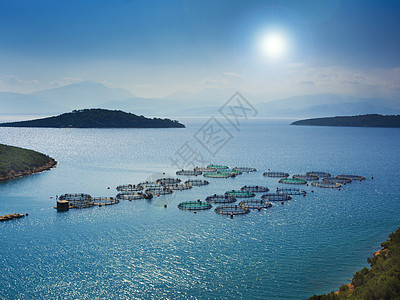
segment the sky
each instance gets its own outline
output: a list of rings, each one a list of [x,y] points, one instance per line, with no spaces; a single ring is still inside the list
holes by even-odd
[[[148,0],[144,1],[126,0],[34,0],[0,0],[0,91],[7,92],[27,93],[88,80],[102,83],[109,87],[124,88],[141,97],[164,97],[181,92],[198,92],[207,88],[236,90],[271,100],[294,96],[321,93],[331,93],[361,97],[375,97],[399,99],[400,93],[400,1],[343,0],[265,1],[213,0]]]

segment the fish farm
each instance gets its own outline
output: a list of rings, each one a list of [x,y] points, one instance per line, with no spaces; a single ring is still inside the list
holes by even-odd
[[[207,210],[212,208],[212,206],[210,203],[197,200],[199,201],[188,201],[179,203],[178,208],[184,210],[195,210],[193,211],[202,210]]]
[[[197,180],[193,179],[193,180],[190,179],[186,181],[185,182],[186,185],[197,186],[201,186],[208,185],[209,183],[208,181],[204,180]]]
[[[263,173],[263,176],[269,177],[284,178],[289,177],[289,174],[284,172],[267,172]]]
[[[257,209],[268,208],[272,206],[272,204],[264,200],[244,200],[239,203],[240,206],[245,207],[249,209]]]
[[[210,203],[219,204],[223,204],[232,203],[236,202],[237,199],[233,196],[227,195],[220,195],[214,194],[214,195],[206,197],[205,201]]]
[[[307,184],[307,181],[303,179],[295,178],[283,178],[279,180],[279,183],[287,184],[300,185]]]
[[[251,198],[256,196],[256,194],[252,192],[248,191],[238,190],[233,190],[225,192],[225,195],[230,196],[232,196],[236,198]]]
[[[269,188],[262,186],[246,186],[246,185],[240,188],[242,189],[239,190],[246,191],[256,193],[264,193],[269,191]]]
[[[293,188],[277,188],[276,192],[279,194],[292,195],[306,195],[306,191],[301,189]]]
[[[249,183],[239,189],[235,189],[225,192],[225,194],[214,194],[206,197],[204,201],[185,201],[178,204],[178,209],[193,211],[208,210],[212,208],[212,204],[220,204],[215,210],[217,214],[234,216],[248,214],[251,210],[261,210],[272,206],[271,202],[280,201],[283,205],[284,201],[292,200],[292,196],[306,196],[307,190],[296,188],[282,188],[276,187],[276,191],[269,193],[270,189],[264,185],[256,185]],[[146,181],[135,184],[129,184],[119,185],[115,188],[119,193],[114,197],[93,197],[86,193],[64,194],[57,198],[57,211],[61,212],[69,210],[71,208],[86,208],[96,206],[100,207],[117,204],[122,200],[134,201],[133,200],[151,199],[155,196],[160,197],[174,193],[192,189],[192,187],[209,185],[210,181],[199,179],[189,179],[182,183],[182,178],[160,178],[154,181]],[[337,189],[340,190],[341,186],[352,182],[365,180],[365,176],[353,175],[346,175],[342,174],[334,177],[329,173],[325,172],[314,171],[303,174],[296,174],[289,178],[289,173],[285,172],[272,172],[268,171],[263,173],[264,180],[269,181],[275,178],[279,178],[278,183],[297,185],[306,185],[309,180],[314,187]],[[239,167],[229,168],[229,166],[221,164],[211,164],[206,167],[196,167],[192,170],[187,170],[183,169],[176,171],[176,175],[181,176],[197,176],[201,175],[211,178],[234,178],[238,175],[246,173],[257,172],[256,168],[248,167]],[[238,204],[233,204],[240,198],[248,198],[247,200],[243,200]],[[262,196],[256,196],[256,193],[263,193]],[[190,195],[191,191],[189,191],[187,195]],[[164,204],[165,209],[168,206]]]
[[[287,194],[269,193],[261,196],[261,199],[268,201],[287,201],[292,199],[292,197],[291,196]]]
[[[224,205],[216,208],[215,211],[217,214],[226,215],[231,215],[229,216],[237,215],[241,215],[249,213],[250,211],[248,208],[240,205]]]

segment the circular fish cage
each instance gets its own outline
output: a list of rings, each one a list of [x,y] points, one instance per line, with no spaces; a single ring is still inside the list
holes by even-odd
[[[258,170],[256,168],[246,167],[234,167],[233,170],[238,170],[244,173],[254,172]]]
[[[177,190],[179,191],[191,189],[192,187],[191,185],[183,184],[168,184],[170,185],[165,185],[165,187],[173,190]]]
[[[352,179],[348,178],[336,178],[330,177],[328,178],[323,178],[322,181],[324,182],[328,182],[337,183],[335,182],[342,184],[351,183],[352,181]]]
[[[275,191],[279,194],[290,195],[306,195],[306,191],[301,189],[293,188],[279,188]]]
[[[261,193],[268,192],[269,190],[269,188],[262,186],[248,186],[246,185],[242,187],[241,190],[246,191],[247,191],[255,193]]]
[[[268,177],[275,177],[284,178],[289,177],[289,174],[284,172],[265,172],[264,171],[263,176]]]
[[[181,182],[181,179],[177,178],[161,178],[156,180],[156,184],[164,185],[173,184],[177,184]]]
[[[342,179],[347,178],[353,180],[365,180],[365,177],[364,176],[354,175],[346,175],[340,174],[342,175],[337,175],[336,178]]]
[[[200,167],[195,167],[194,170],[196,172],[203,172],[201,173],[208,172],[216,172],[217,170],[216,168]]]
[[[78,209],[91,207],[95,205],[94,204],[92,200],[92,198],[89,194],[77,193],[75,194],[65,194],[60,196],[58,200],[67,200],[72,208],[78,208]]]
[[[139,183],[137,186],[140,186],[144,188],[142,189],[153,188],[161,187],[161,185],[155,182],[146,181],[146,182]]]
[[[140,192],[136,193],[123,192],[118,194],[117,194],[116,198],[120,200],[138,200],[145,199],[146,197],[146,195]]]
[[[330,182],[323,181],[319,182],[312,182],[311,184],[316,187],[327,188],[338,188],[342,185],[340,183],[334,182]]]
[[[225,165],[215,164],[211,164],[206,167],[208,168],[214,168],[218,170],[222,170],[230,168],[229,167]]]
[[[195,176],[202,175],[202,171],[188,170],[180,170],[176,172],[176,175],[189,176]]]
[[[178,208],[184,210],[207,210],[212,208],[212,206],[210,203],[197,200],[199,201],[190,201],[182,202],[178,204]]]
[[[222,205],[224,206],[220,206],[215,209],[215,212],[222,215],[232,215],[230,216],[237,215],[241,215],[249,213],[250,211],[247,207],[243,207],[240,205]]]
[[[236,202],[236,198],[234,196],[226,195],[220,195],[214,194],[214,195],[206,197],[205,201],[210,203],[221,204],[232,203]]]
[[[116,204],[120,202],[119,200],[113,197],[94,197],[92,200],[95,206],[96,205],[100,206],[105,205],[112,205]]]
[[[225,195],[230,196],[232,196],[236,198],[251,198],[256,196],[255,193],[249,191],[237,190],[233,190],[225,192]]]
[[[271,203],[264,200],[244,200],[239,203],[240,206],[245,207],[249,209],[255,209],[268,208],[272,206],[272,204]]]
[[[293,198],[289,195],[285,194],[272,193],[268,193],[261,196],[261,199],[268,201],[287,201],[292,199]]]
[[[197,186],[201,186],[208,185],[209,183],[208,181],[204,180],[198,180],[194,179],[192,180],[190,179],[186,181],[185,182],[186,185]]]
[[[236,175],[240,175],[244,173],[240,170],[234,169],[226,169],[228,170],[224,170],[224,172],[230,173]]]
[[[173,191],[170,189],[163,186],[159,187],[155,187],[146,189],[145,192],[146,194],[159,195],[165,195],[172,194]]]
[[[202,174],[204,175],[202,176],[209,178],[227,178],[232,177],[232,173],[226,172],[207,172]]]
[[[326,178],[331,177],[331,174],[330,173],[322,172],[314,171],[310,171],[312,172],[307,172],[306,175],[309,176],[317,176],[321,178]]]
[[[319,176],[313,175],[299,174],[295,174],[297,175],[293,175],[292,178],[301,179],[308,181],[315,181],[319,180]]]
[[[132,192],[139,191],[143,190],[143,186],[139,185],[135,185],[130,184],[126,185],[120,185],[116,187],[117,191]]]
[[[307,181],[303,179],[293,178],[283,178],[279,180],[279,183],[288,184],[296,185],[300,185],[307,184]]]

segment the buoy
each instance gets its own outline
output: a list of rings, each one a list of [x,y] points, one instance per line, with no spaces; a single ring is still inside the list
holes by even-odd
[[[360,179],[359,181],[361,182],[363,180]]]
[[[200,202],[200,199],[197,199],[198,202]]]
[[[130,203],[132,200],[133,199],[129,199]]]
[[[311,190],[311,192],[314,192],[314,190]]]
[[[233,218],[233,213],[231,213],[230,217]]]
[[[340,191],[340,188],[337,189]]]
[[[167,208],[167,204],[164,204],[164,208]]]
[[[103,205],[101,204],[97,205],[100,207]]]
[[[308,182],[306,185],[307,186],[309,186]]]
[[[281,203],[283,206],[284,202],[284,201],[282,201]]]
[[[54,198],[52,197],[51,195],[50,199]]]
[[[371,175],[371,179],[374,179],[373,175],[372,177]]]
[[[262,210],[260,209],[262,208],[258,207],[258,211]]]
[[[307,196],[305,195],[307,194],[303,194],[303,197]]]
[[[110,189],[110,187],[107,187],[107,189]]]
[[[198,213],[196,212],[198,211],[194,211],[194,214]]]
[[[29,216],[29,213],[24,214],[27,216]]]

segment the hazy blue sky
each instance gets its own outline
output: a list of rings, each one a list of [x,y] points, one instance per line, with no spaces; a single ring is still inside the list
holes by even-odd
[[[0,91],[28,92],[86,80],[97,81],[111,87],[122,87],[130,90],[137,95],[148,97],[161,97],[180,91],[196,92],[206,88],[230,88],[273,99],[289,96],[326,92],[367,97],[399,98],[400,92],[400,1],[334,0],[285,1],[183,0],[168,1],[162,0],[131,1],[127,0],[56,0],[0,0]],[[278,34],[283,44],[280,55],[272,56],[267,54],[262,42],[271,33]]]

